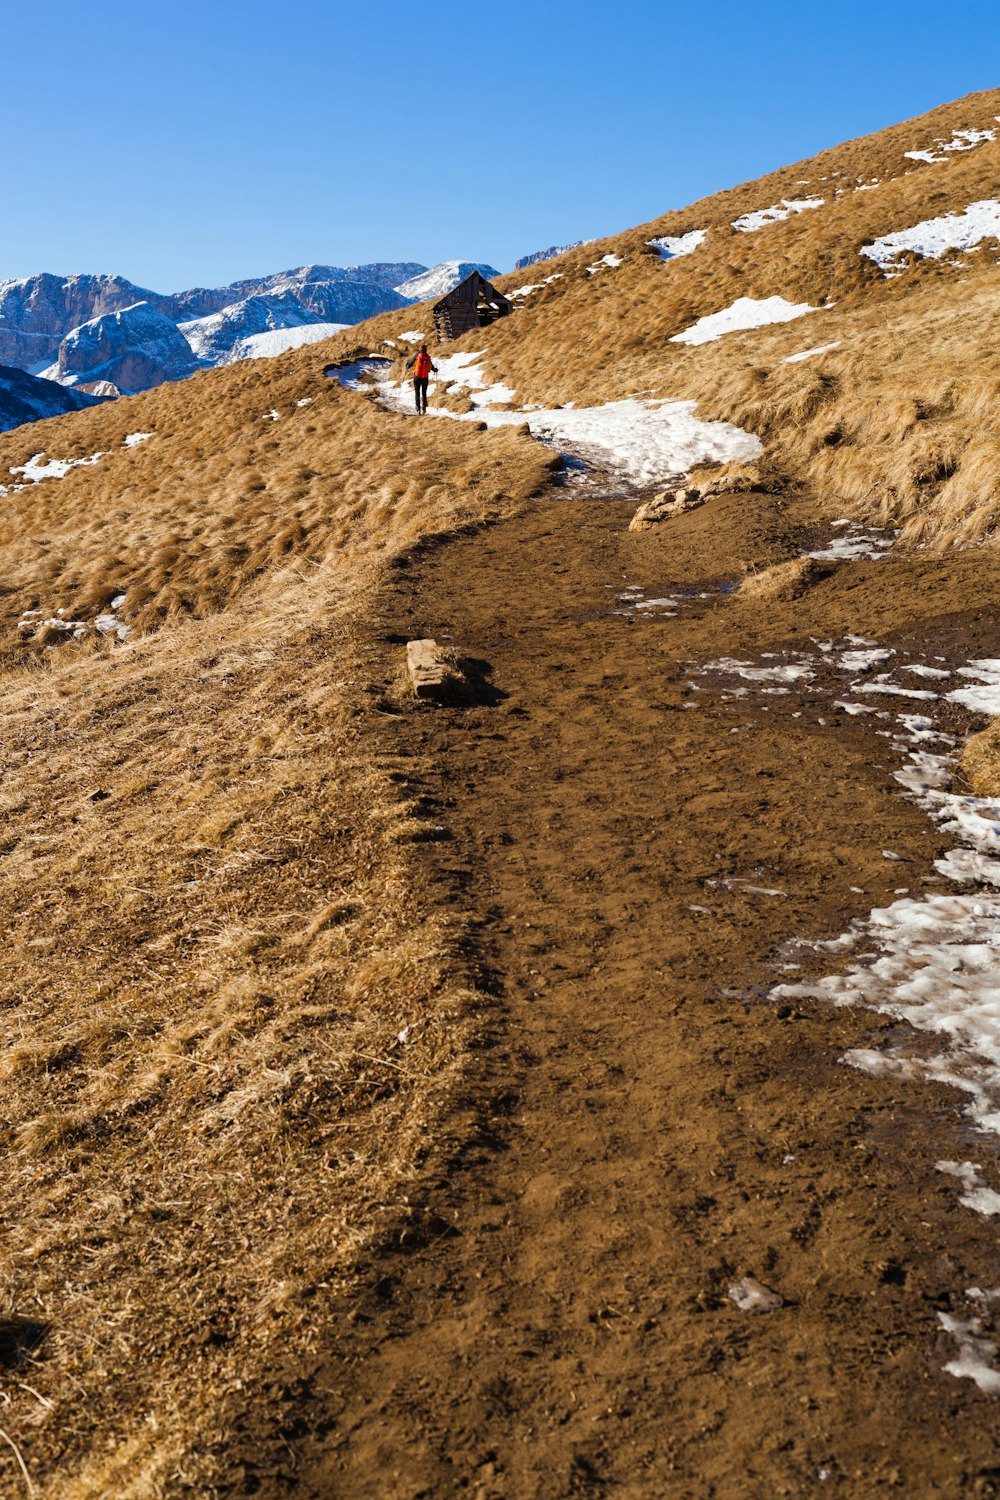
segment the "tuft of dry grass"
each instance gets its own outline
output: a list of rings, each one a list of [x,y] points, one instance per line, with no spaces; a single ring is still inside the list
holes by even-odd
[[[1000,797],[1000,718],[993,718],[985,729],[969,737],[964,744],[960,760],[960,769],[975,795],[985,797]]]
[[[741,591],[744,595],[762,601],[790,601],[798,598],[836,571],[836,564],[807,557],[800,557],[747,574],[742,581]]]

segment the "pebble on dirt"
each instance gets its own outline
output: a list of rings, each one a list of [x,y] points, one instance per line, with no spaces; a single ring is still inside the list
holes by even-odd
[[[767,1287],[752,1275],[747,1275],[729,1287],[728,1295],[741,1310],[749,1312],[768,1312],[784,1306],[784,1300],[778,1293]]]

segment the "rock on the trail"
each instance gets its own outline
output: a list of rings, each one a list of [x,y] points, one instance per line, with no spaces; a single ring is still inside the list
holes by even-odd
[[[409,640],[406,649],[407,668],[415,696],[420,699],[447,702],[468,696],[469,683],[460,659],[453,649],[442,646],[432,638]]]
[[[747,1275],[730,1287],[728,1291],[729,1296],[741,1310],[749,1312],[769,1312],[784,1306],[784,1300],[779,1294],[768,1288],[752,1275]]]
[[[662,492],[639,506],[628,527],[629,531],[644,531],[652,528],[661,522],[698,507],[705,502],[701,493],[697,488],[679,488]]]

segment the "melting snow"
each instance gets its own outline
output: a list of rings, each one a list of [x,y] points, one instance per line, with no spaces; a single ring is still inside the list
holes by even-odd
[[[153,433],[145,432],[137,432],[126,435],[123,445],[127,448],[135,447],[148,440],[153,436]]]
[[[541,283],[529,284],[525,285],[507,293],[508,300],[518,297],[522,298],[530,295],[559,279],[562,279],[562,273],[556,273],[545,278]]]
[[[36,633],[47,627],[73,636],[77,640],[84,639],[90,627],[87,621],[66,619],[67,609],[60,606],[51,617],[46,618],[43,610],[35,609],[23,611],[15,627],[18,631]],[[120,593],[113,598],[110,605],[110,613],[101,614],[94,619],[93,626],[101,635],[116,635],[119,640],[127,639],[129,626],[119,619],[117,613],[126,601],[127,593]]]
[[[652,239],[647,243],[657,250],[663,260],[668,260],[693,253],[706,240],[707,230],[695,230],[680,236],[663,236]]]
[[[482,368],[473,362],[483,357],[480,350],[437,359],[437,381],[428,388],[431,395],[440,384],[467,389],[476,409],[465,414],[430,405],[428,415],[455,420],[483,422],[490,427],[527,425],[533,434],[568,453],[610,465],[619,474],[639,484],[653,484],[707,461],[741,461],[757,457],[763,449],[757,437],[725,422],[703,422],[695,417],[696,401],[626,399],[591,408],[574,408],[571,403],[552,409],[523,408],[513,411],[495,411],[490,404],[513,399],[514,393],[504,385],[486,385]],[[377,384],[380,401],[391,409],[412,413],[414,405],[410,380],[399,382],[389,379]]]
[[[995,200],[980,200],[970,205],[962,212],[952,212],[876,239],[871,245],[863,246],[860,253],[873,261],[887,274],[900,274],[906,267],[898,264],[899,257],[908,250],[923,258],[939,259],[949,250],[967,251],[976,247],[986,238],[1000,238],[1000,203]]]
[[[594,265],[587,268],[588,274],[593,275],[605,268],[617,268],[622,264],[625,257],[619,257],[613,253],[609,253],[604,256]]]
[[[105,452],[98,452],[87,458],[64,460],[53,459],[45,462],[46,456],[44,452],[36,453],[24,466],[12,467],[9,472],[13,475],[21,475],[27,482],[38,483],[50,478],[64,478],[73,468],[94,465],[109,454]]]
[[[751,663],[732,658],[723,658],[705,664],[705,669],[736,675],[748,681],[771,681],[786,682],[801,679],[809,680],[813,676],[808,657],[797,663],[789,663],[774,667],[754,667]]]
[[[730,307],[701,318],[685,331],[674,336],[670,341],[693,345],[698,345],[717,340],[727,333],[787,322],[819,310],[808,304],[794,304],[779,296],[764,299],[739,298]]]
[[[1000,1194],[987,1186],[982,1180],[978,1166],[970,1161],[962,1163],[942,1160],[937,1163],[938,1170],[958,1179],[965,1189],[960,1199],[963,1205],[986,1216],[1000,1215]]]
[[[860,527],[855,523],[833,522],[834,525],[850,524],[852,530],[832,539],[827,546],[807,552],[805,556],[824,561],[839,561],[863,559],[878,560],[892,547],[898,533]]]
[[[985,142],[994,141],[995,133],[992,129],[961,129],[954,131],[951,139],[947,141],[940,139],[936,140],[932,149],[909,151],[903,153],[904,157],[929,163],[942,163],[949,159],[947,155],[935,154],[935,152],[951,153],[968,151]]]
[[[941,1327],[957,1340],[959,1347],[959,1357],[944,1364],[944,1370],[958,1378],[970,1378],[984,1394],[1000,1395],[1000,1373],[994,1367],[997,1350],[995,1345],[983,1335],[981,1318],[975,1316],[965,1319],[939,1311],[938,1318]]]
[[[807,198],[796,200],[782,199],[779,204],[743,215],[732,223],[733,230],[744,233],[755,232],[767,225],[787,219],[793,214],[820,207],[824,204],[824,198]]]
[[[1000,714],[1000,659],[983,659],[973,661],[967,667],[959,669],[960,676],[980,679],[981,685],[957,689],[946,695],[949,701],[960,704],[974,712],[992,716]]]

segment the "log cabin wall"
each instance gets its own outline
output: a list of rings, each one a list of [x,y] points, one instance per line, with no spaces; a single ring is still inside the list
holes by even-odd
[[[477,328],[487,326],[497,318],[508,315],[513,309],[512,303],[477,272],[473,272],[460,284],[434,305],[433,312],[436,336],[441,341],[449,341]]]

